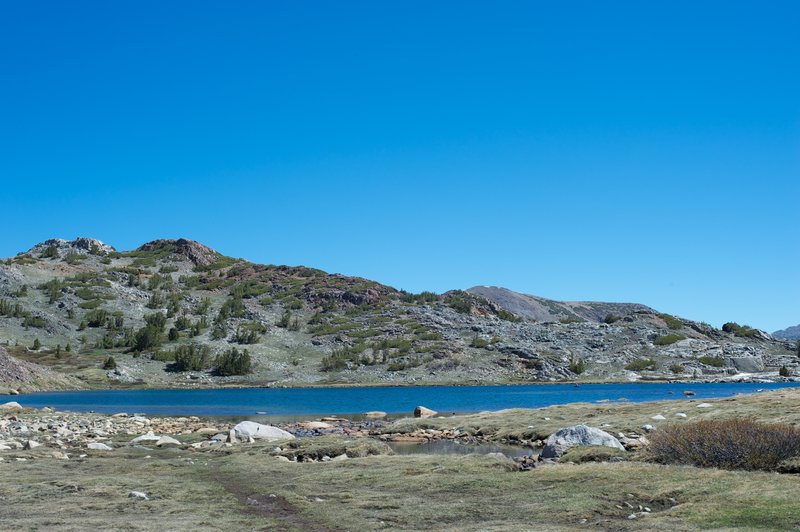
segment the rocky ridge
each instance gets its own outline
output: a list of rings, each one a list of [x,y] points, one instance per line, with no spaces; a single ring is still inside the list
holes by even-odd
[[[239,385],[375,384],[549,382],[560,380],[714,379],[791,378],[800,368],[794,345],[745,326],[730,332],[656,311],[646,305],[594,302],[559,302],[495,287],[475,287],[465,291],[411,294],[367,279],[329,273],[302,266],[261,265],[223,255],[202,244],[184,239],[151,241],[132,251],[120,252],[96,240],[82,238],[71,241],[53,239],[33,247],[30,251],[0,262],[0,342],[15,359],[33,362],[76,378],[86,387],[141,386],[180,387]],[[253,361],[251,374],[222,377],[213,364],[214,357],[232,349],[247,350]],[[178,349],[207,349],[206,358],[190,369],[174,365]],[[145,320],[160,314],[160,330],[137,347],[137,336],[146,328]],[[103,368],[110,356],[116,367]]]

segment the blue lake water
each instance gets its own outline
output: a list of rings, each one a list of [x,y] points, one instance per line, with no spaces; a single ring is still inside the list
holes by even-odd
[[[798,387],[800,383],[711,383],[689,384],[667,383],[621,383],[616,384],[554,384],[499,386],[440,386],[394,387],[314,388],[259,388],[180,390],[124,390],[33,393],[12,398],[23,405],[38,408],[49,406],[59,410],[110,413],[123,412],[168,415],[228,416],[233,417],[263,415],[274,417],[357,414],[375,410],[409,415],[417,405],[423,405],[444,414],[513,408],[534,408],[574,402],[618,401],[622,398],[634,402],[661,400],[681,400],[717,398],[789,387]],[[683,391],[695,391],[695,397],[685,398]]]

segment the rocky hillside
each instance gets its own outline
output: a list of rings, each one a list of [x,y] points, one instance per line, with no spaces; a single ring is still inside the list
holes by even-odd
[[[223,255],[199,243],[187,240],[156,240],[126,253],[91,238],[49,240],[0,263],[0,342],[16,359],[38,363],[94,387],[142,385],[154,386],[283,385],[354,383],[473,383],[549,381],[567,379],[610,380],[682,378],[729,378],[749,374],[776,377],[781,366],[790,374],[798,369],[794,346],[748,327],[738,325],[725,331],[658,312],[644,305],[588,302],[572,303],[552,301],[499,288],[481,287],[444,293],[407,293],[367,279],[327,273],[312,268],[255,264]],[[250,368],[241,365],[244,350],[249,354]],[[239,369],[229,372],[229,362]]]
[[[4,348],[0,347],[0,393],[30,392],[32,391],[62,389],[76,389],[84,386],[79,380],[34,363],[22,361],[10,356]]]
[[[773,337],[786,340],[796,340],[800,339],[800,325],[795,325],[782,330],[777,331],[771,334]]]

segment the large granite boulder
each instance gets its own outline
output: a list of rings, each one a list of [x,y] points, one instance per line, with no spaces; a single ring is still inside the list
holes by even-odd
[[[614,448],[625,451],[624,447],[617,438],[599,429],[583,425],[577,425],[564,428],[549,436],[545,443],[545,446],[541,454],[541,458],[559,458],[567,449],[578,446],[605,446]]]
[[[238,439],[246,439],[251,438],[255,440],[275,441],[295,438],[291,433],[274,426],[265,425],[250,421],[244,421],[234,426],[232,429]]]

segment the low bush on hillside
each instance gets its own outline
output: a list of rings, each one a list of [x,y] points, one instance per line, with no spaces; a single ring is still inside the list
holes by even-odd
[[[669,329],[677,330],[682,328],[683,322],[679,319],[669,314],[663,313],[658,315],[667,325]]]
[[[627,364],[625,367],[626,370],[632,371],[655,370],[656,368],[656,361],[652,359],[636,359]]]
[[[646,454],[648,460],[664,464],[679,464],[727,469],[758,470],[775,470],[781,462],[800,455],[800,430],[789,424],[767,424],[748,419],[730,419],[728,420],[706,420],[684,424],[668,425],[648,435],[650,442]]]
[[[723,325],[722,329],[724,332],[731,333],[738,337],[755,337],[759,334],[758,330],[751,327],[747,325],[740,325],[735,322],[728,322]]]
[[[215,361],[216,371],[218,375],[223,376],[246,375],[252,371],[252,362],[250,354],[247,350],[240,351],[236,348],[232,348],[222,354],[217,356]]]
[[[586,371],[586,362],[582,359],[574,359],[570,361],[569,368],[570,371],[576,374],[581,374]]]
[[[697,359],[703,364],[715,367],[722,367],[724,364],[724,358],[720,356],[702,356]]]
[[[654,345],[661,346],[671,345],[672,344],[685,339],[685,337],[679,334],[669,334],[662,336],[658,337],[653,341]]]

